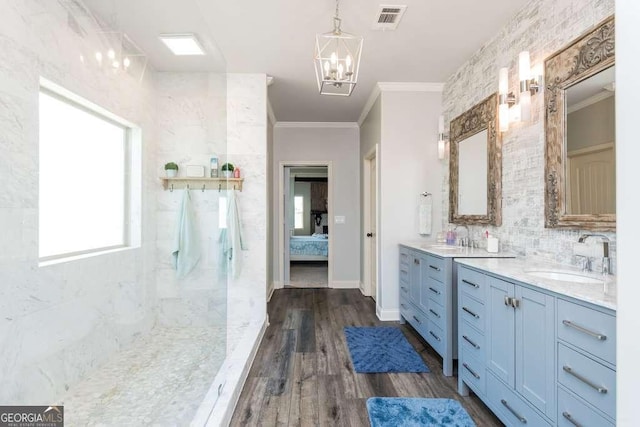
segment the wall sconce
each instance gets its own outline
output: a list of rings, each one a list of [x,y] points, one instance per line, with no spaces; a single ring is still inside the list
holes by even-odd
[[[499,109],[498,113],[499,119],[499,128],[501,132],[507,131],[509,126],[510,121],[529,121],[531,118],[531,96],[539,92],[542,80],[542,75],[531,78],[531,73],[530,56],[528,51],[524,51],[519,54],[519,95],[517,101],[514,94],[508,90],[508,68],[501,68],[499,72]]]
[[[444,129],[444,116],[440,115],[438,123],[438,159],[440,160],[444,159],[445,154],[446,142],[448,135]]]

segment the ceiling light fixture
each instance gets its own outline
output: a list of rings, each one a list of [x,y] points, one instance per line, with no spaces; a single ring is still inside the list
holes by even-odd
[[[326,95],[350,96],[357,82],[363,41],[363,37],[353,35],[342,31],[339,15],[339,0],[336,0],[336,11],[333,19],[334,29],[330,32],[316,35],[314,62],[319,94]]]
[[[162,42],[170,49],[173,54],[177,56],[198,55],[205,55],[205,52],[198,40],[195,34],[187,33],[189,34],[161,34],[159,37]]]

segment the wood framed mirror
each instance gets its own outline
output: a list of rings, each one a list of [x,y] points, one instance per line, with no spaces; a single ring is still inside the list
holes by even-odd
[[[484,224],[497,226],[501,225],[502,150],[497,118],[498,100],[497,94],[493,94],[452,121],[450,127],[450,183],[449,206],[449,223],[470,225]]]
[[[606,231],[613,231],[616,227],[615,198],[615,38],[615,26],[614,17],[610,17],[593,29],[545,60],[545,77],[546,81],[545,98],[545,227]]]

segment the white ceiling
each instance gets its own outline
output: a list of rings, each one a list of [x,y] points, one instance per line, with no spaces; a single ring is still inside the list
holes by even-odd
[[[275,82],[269,89],[269,98],[278,121],[356,121],[376,82],[442,82],[504,25],[529,0],[404,0],[400,1],[342,0],[340,6],[343,30],[365,37],[359,81],[351,97],[331,97],[318,95],[313,66],[313,49],[316,33],[331,31],[335,1],[325,0],[85,0],[88,6],[99,15],[111,19],[146,52],[153,67],[160,71],[201,71],[220,70],[220,51],[224,55],[228,72],[265,73],[275,77]],[[171,56],[156,37],[163,32],[196,32],[212,55],[204,58]],[[384,32],[371,30],[379,4],[407,4],[408,8],[397,30]]]

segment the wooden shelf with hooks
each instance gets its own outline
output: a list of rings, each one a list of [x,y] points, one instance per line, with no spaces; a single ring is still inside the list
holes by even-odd
[[[218,190],[235,189],[242,192],[244,178],[219,178],[197,177],[176,177],[172,178],[162,177],[160,179],[165,190],[174,190],[187,188],[188,185],[191,190]]]

